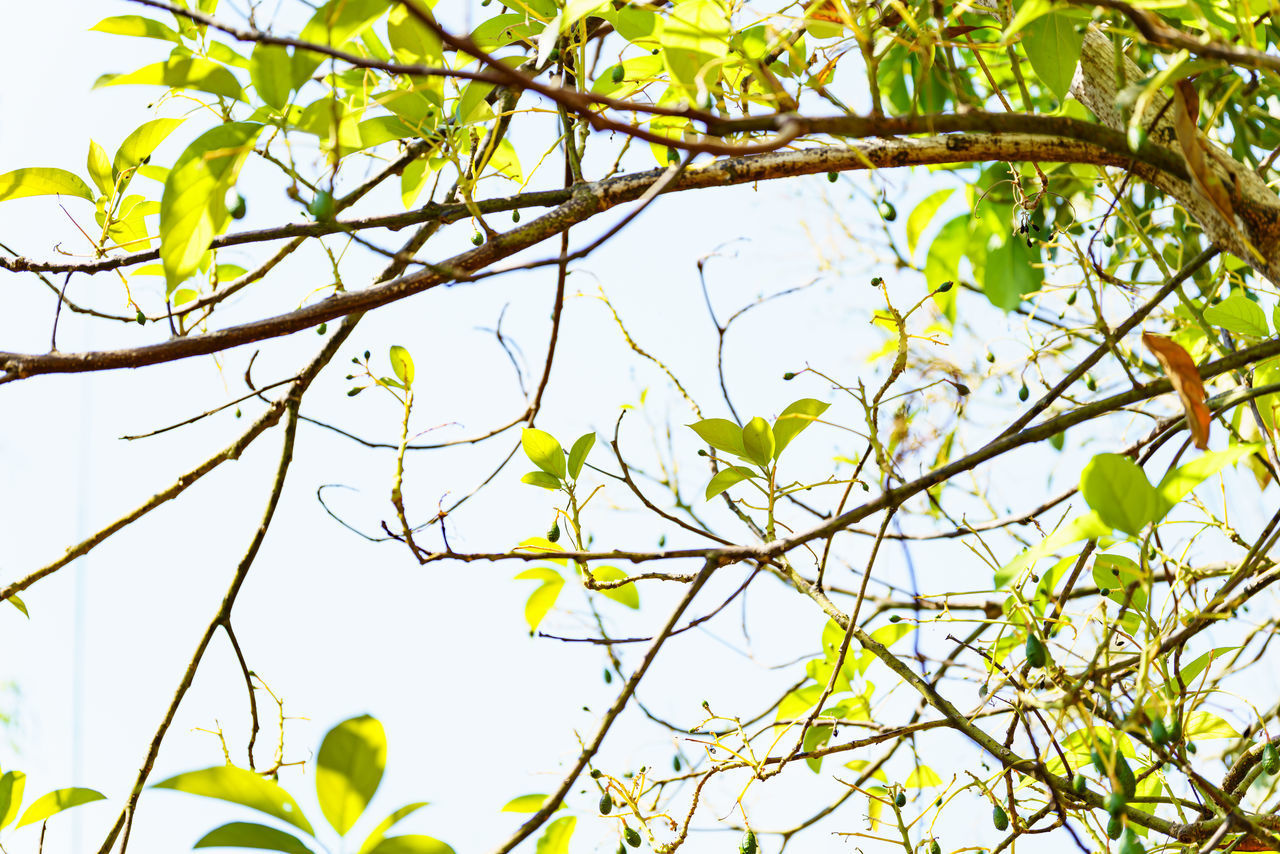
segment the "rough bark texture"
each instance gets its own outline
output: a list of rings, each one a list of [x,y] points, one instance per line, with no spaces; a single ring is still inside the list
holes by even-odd
[[[1139,166],[1134,170],[1177,200],[1215,243],[1247,262],[1274,283],[1280,284],[1280,199],[1253,170],[1240,163],[1201,134],[1201,139],[1209,153],[1209,163],[1230,193],[1237,222],[1229,223],[1191,183],[1163,172]],[[1115,53],[1111,38],[1091,25],[1085,36],[1081,61],[1070,92],[1095,114],[1101,124],[1123,133],[1128,123],[1119,106]],[[1149,140],[1180,154],[1173,123],[1174,110],[1168,104],[1170,96],[1160,91],[1144,111],[1143,125],[1148,128]],[[1127,56],[1122,62],[1127,85],[1146,76]]]

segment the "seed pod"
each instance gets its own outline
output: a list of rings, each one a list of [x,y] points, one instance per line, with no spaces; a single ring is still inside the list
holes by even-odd
[[[607,791],[601,794],[599,802],[599,812],[603,815],[607,815],[612,811],[613,805],[612,799],[609,793]]]
[[[1106,833],[1108,838],[1112,840],[1118,839],[1123,831],[1124,827],[1121,817],[1117,815],[1110,818],[1106,827]]]
[[[758,848],[758,843],[755,835],[753,831],[748,829],[740,842],[739,849],[740,854],[757,854]]]
[[[136,314],[136,322],[140,325],[145,324],[146,318],[143,312],[139,309]]]
[[[1034,668],[1040,668],[1044,667],[1048,659],[1047,651],[1044,645],[1034,633],[1029,633],[1025,646],[1025,655],[1027,663]]]
[[[1280,772],[1280,753],[1272,742],[1268,742],[1265,746],[1262,752],[1262,760],[1263,770],[1269,775],[1275,775]]]
[[[1072,783],[1072,789],[1077,794],[1084,794],[1087,790],[1088,779],[1081,773],[1077,773],[1073,778]]]
[[[630,847],[635,848],[639,847],[641,843],[640,833],[630,826],[624,826],[624,830],[623,834],[624,840]]]
[[[613,83],[621,83],[626,75],[622,65],[618,65],[613,68],[611,78]]]
[[[1149,729],[1153,742],[1159,745],[1165,744],[1168,740],[1169,734],[1162,718],[1158,717],[1152,721]]]
[[[1009,824],[1008,817],[1006,813],[1001,806],[997,805],[993,808],[992,817],[993,824],[998,831],[1003,831],[1007,829]]]
[[[906,802],[906,798],[905,793],[899,792],[896,797],[895,800],[896,805],[900,808],[905,806]]]
[[[1123,811],[1126,801],[1124,793],[1117,791],[1111,793],[1107,798],[1105,802],[1105,807],[1111,816],[1117,816]]]

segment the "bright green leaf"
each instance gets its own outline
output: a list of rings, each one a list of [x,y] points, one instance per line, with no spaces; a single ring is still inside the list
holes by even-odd
[[[1039,254],[1028,246],[1016,235],[1011,235],[1005,240],[1004,244],[988,253],[984,269],[983,290],[992,304],[1007,311],[1011,311],[1021,303],[1023,296],[1038,289],[1042,285],[1043,276],[1031,264]]]
[[[438,36],[424,25],[403,5],[397,4],[391,11],[388,17],[387,28],[389,42],[399,61],[412,64],[441,65],[443,55],[442,46]]]
[[[250,79],[258,95],[267,105],[276,110],[283,110],[288,104],[294,87],[292,57],[283,46],[258,43],[255,47],[250,58],[249,71]]]
[[[770,425],[764,419],[757,416],[751,419],[742,429],[742,442],[746,458],[763,467],[768,465],[773,459],[776,446],[776,441]]]
[[[114,188],[114,180],[111,163],[107,156],[105,149],[95,141],[90,140],[87,161],[87,169],[92,180],[104,196],[112,195]]]
[[[94,83],[94,88],[121,85],[154,85],[174,89],[189,89],[243,101],[243,89],[234,75],[222,65],[204,58],[177,53],[163,62],[148,65],[129,73],[103,75]]]
[[[392,6],[391,0],[329,0],[313,16],[298,36],[299,40],[337,47],[341,47],[348,41],[370,26]]]
[[[6,827],[16,819],[20,809],[24,791],[26,775],[20,771],[9,771],[0,776],[0,828]]]
[[[597,590],[602,595],[633,609],[639,609],[639,597],[638,592],[634,584],[627,584],[616,588]],[[601,566],[591,568],[591,575],[598,581],[605,581],[610,582],[620,580],[628,577],[627,573],[617,567],[609,566]]]
[[[104,18],[89,30],[111,34],[158,39],[180,44],[182,40],[178,32],[158,21],[137,15],[124,15]]]
[[[959,264],[968,250],[970,238],[970,219],[968,215],[960,215],[946,222],[935,236],[926,254],[925,269],[926,282],[934,289],[944,281],[960,279]],[[956,315],[956,288],[933,296],[935,303],[947,318],[954,322]]]
[[[366,854],[454,854],[454,849],[445,843],[437,839],[423,835],[404,835],[384,838]]]
[[[67,195],[93,201],[95,196],[89,186],[77,176],[65,170],[54,168],[35,167],[21,169],[0,175],[0,201],[39,195]]]
[[[23,600],[15,595],[11,595],[9,598],[10,603],[29,619],[30,617],[28,609]]]
[[[568,474],[570,478],[576,480],[579,476],[585,461],[596,441],[596,434],[592,432],[580,437],[575,441],[570,450],[568,460]]]
[[[313,828],[292,797],[283,788],[253,772],[235,766],[225,765],[184,773],[155,784],[153,788],[164,788],[227,801],[248,807],[279,819],[314,836]]]
[[[778,458],[793,438],[817,419],[829,408],[829,404],[813,399],[802,399],[794,402],[784,409],[773,425],[772,433],[775,442],[774,459]]]
[[[501,812],[532,813],[536,813],[542,806],[546,800],[547,794],[529,794],[514,798],[501,808]]]
[[[1137,562],[1123,555],[1106,553],[1097,555],[1095,559],[1092,574],[1095,584],[1102,590],[1110,590],[1108,598],[1120,605],[1128,599],[1130,608],[1140,611],[1145,609],[1148,597],[1147,591],[1150,579]],[[1130,586],[1134,588],[1131,597],[1128,591]]]
[[[389,356],[393,371],[405,388],[410,388],[414,382],[415,373],[413,360],[408,350],[400,345],[391,345]]]
[[[742,428],[733,422],[726,419],[713,418],[704,420],[688,425],[702,440],[715,449],[727,452],[742,457],[746,456],[742,441]]]
[[[1221,451],[1209,452],[1167,473],[1156,488],[1158,494],[1154,520],[1158,521],[1198,485],[1224,468],[1253,453],[1261,451],[1263,447],[1260,443],[1241,443]]]
[[[1189,739],[1239,738],[1240,734],[1226,721],[1220,717],[1207,711],[1194,711],[1189,714],[1183,728],[1184,736]]]
[[[570,841],[576,825],[576,816],[566,816],[550,823],[536,843],[535,854],[568,854]]]
[[[913,788],[918,789],[936,787],[942,785],[942,779],[933,769],[925,765],[920,765],[915,768],[904,781],[903,785],[907,788]]]
[[[561,488],[561,481],[553,475],[547,473],[542,471],[532,471],[522,476],[521,482],[532,485],[551,490],[555,490]]]
[[[1085,467],[1081,474],[1080,487],[1083,497],[1104,523],[1134,536],[1148,523],[1155,519],[1158,508],[1158,499],[1156,491],[1149,482],[1144,471],[1130,458],[1123,455],[1106,453],[1096,455]]]
[[[428,805],[428,802],[413,802],[395,810],[391,813],[366,837],[359,850],[358,854],[367,854],[372,850],[384,839],[387,832],[400,821],[420,809]]]
[[[1081,55],[1084,35],[1076,30],[1076,22],[1063,14],[1048,13],[1028,22],[1022,32],[1022,43],[1036,76],[1061,100],[1066,98]]]
[[[556,571],[546,568],[534,568],[521,572],[514,577],[518,580],[539,580],[543,582],[528,598],[525,608],[525,617],[531,634],[535,632],[542,621],[554,605],[564,585],[564,579]]]
[[[522,433],[521,443],[526,454],[532,462],[545,472],[562,480],[567,474],[565,455],[559,442],[549,434],[536,428],[525,428]]]
[[[918,203],[907,218],[906,227],[906,236],[909,256],[914,256],[919,239],[939,209],[954,192],[954,189],[943,189],[933,193]],[[942,281],[948,278],[954,279],[956,275],[943,277]],[[935,283],[930,280],[930,284],[935,286],[941,282]]]
[[[117,173],[138,166],[153,153],[154,149],[178,127],[183,123],[184,119],[166,119],[162,118],[145,122],[128,135],[118,148],[112,163],[113,168]]]
[[[56,814],[80,805],[106,799],[104,795],[92,789],[82,788],[66,788],[50,792],[34,801],[23,814],[16,827],[20,827],[42,821]]]
[[[232,822],[216,828],[205,835],[194,844],[193,848],[237,847],[284,852],[288,854],[314,854],[301,840],[291,834],[269,826],[247,822]]]
[[[345,835],[360,817],[378,788],[385,768],[386,758],[386,739],[382,724],[374,717],[363,715],[342,722],[329,731],[322,742],[316,761],[315,778],[317,796],[323,814],[339,835]]]
[[[1230,332],[1258,337],[1268,337],[1269,331],[1265,314],[1257,304],[1237,290],[1221,302],[1205,309],[1203,313],[1206,321]]]

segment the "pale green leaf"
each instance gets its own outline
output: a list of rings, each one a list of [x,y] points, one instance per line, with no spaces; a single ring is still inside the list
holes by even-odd
[[[532,485],[551,490],[555,490],[561,488],[561,481],[554,476],[545,472],[538,470],[529,472],[522,476],[521,481],[526,484]]]
[[[92,181],[104,196],[110,196],[114,189],[114,179],[112,165],[103,147],[95,141],[90,140],[86,166]]]
[[[1209,452],[1167,473],[1156,488],[1157,494],[1157,504],[1154,517],[1157,522],[1183,498],[1202,482],[1218,473],[1224,468],[1253,453],[1260,452],[1264,447],[1259,443],[1241,443],[1221,451]]]
[[[171,89],[187,89],[204,92],[237,100],[244,100],[243,89],[233,73],[220,64],[200,57],[180,54],[174,54],[165,61],[148,65],[129,73],[103,75],[95,82],[94,87],[125,85],[150,85],[161,86]]]
[[[514,798],[501,808],[501,812],[532,813],[536,813],[543,805],[547,797],[545,794],[529,794]]]
[[[1004,244],[988,253],[982,282],[984,292],[992,304],[1007,311],[1011,311],[1019,305],[1025,295],[1039,289],[1044,276],[1031,265],[1038,253],[1029,247],[1016,235],[1011,235],[1005,240]]]
[[[138,166],[153,153],[154,149],[178,127],[183,123],[184,119],[172,119],[162,118],[145,122],[128,135],[118,148],[112,163],[113,170],[120,172]]]
[[[1076,22],[1064,15],[1057,13],[1050,13],[1038,17],[1027,23],[1022,33],[1022,43],[1036,76],[1061,100],[1066,98],[1081,55],[1084,35],[1076,31]]]
[[[568,854],[570,841],[576,825],[576,816],[565,816],[549,824],[537,841],[534,854]]]
[[[542,621],[554,605],[564,585],[564,579],[553,570],[542,568],[534,568],[520,573],[514,577],[519,580],[534,579],[544,581],[527,599],[525,609],[525,617],[531,634],[535,632]]]
[[[158,21],[137,15],[124,15],[104,18],[89,30],[111,34],[158,39],[180,44],[182,40],[178,32]]]
[[[20,771],[9,771],[0,776],[0,828],[6,827],[17,818],[24,793],[26,774]]]
[[[384,838],[366,854],[454,854],[454,849],[440,840],[424,835],[404,835]]]
[[[919,765],[911,772],[904,781],[903,785],[907,788],[921,789],[935,787],[942,785],[942,779],[933,769],[925,765]]]
[[[299,40],[337,47],[341,47],[349,40],[358,35],[371,25],[391,8],[392,0],[329,0],[313,16],[298,36]]]
[[[1041,558],[1051,554],[1062,547],[1081,540],[1095,539],[1111,533],[1112,527],[1103,522],[1096,512],[1090,512],[1058,527],[1049,536],[1023,552],[995,573],[994,585],[996,590],[1005,587],[1025,569],[1033,565]]]
[[[261,44],[255,46],[250,59],[249,68],[250,79],[258,95],[267,105],[276,110],[283,110],[288,104],[294,87],[292,58],[284,46]]]
[[[231,822],[209,832],[193,845],[194,849],[224,847],[247,848],[283,852],[287,854],[314,854],[299,838],[282,830],[261,824],[246,822]]]
[[[1105,523],[1128,534],[1135,535],[1147,524],[1155,519],[1158,508],[1158,498],[1145,473],[1133,460],[1125,455],[1106,453],[1097,455],[1085,466],[1080,479],[1080,489],[1085,500]]]
[[[373,716],[363,715],[343,721],[327,733],[317,755],[315,771],[316,793],[321,810],[338,835],[345,835],[360,817],[379,787],[386,764],[386,738],[382,724]]]
[[[1203,313],[1206,321],[1230,332],[1258,337],[1265,337],[1270,335],[1265,314],[1257,304],[1237,290],[1217,305],[1206,308]]]
[[[56,814],[80,805],[106,799],[104,795],[92,789],[82,788],[65,788],[50,792],[34,801],[23,814],[16,827],[21,827],[45,820]]]
[[[1205,711],[1194,711],[1189,714],[1183,726],[1184,738],[1193,739],[1239,738],[1239,734],[1227,721],[1212,713]]]
[[[757,477],[757,473],[748,468],[740,466],[733,466],[720,470],[709,482],[705,492],[705,499],[710,500],[734,485],[750,478]]]
[[[387,832],[400,821],[420,809],[428,805],[428,802],[415,802],[406,805],[392,812],[366,837],[359,850],[358,854],[367,854],[372,850],[384,839]]]
[[[405,388],[410,388],[414,381],[415,375],[414,362],[408,350],[401,345],[391,345],[389,356],[393,371]]]
[[[774,459],[778,458],[793,438],[817,419],[829,408],[829,404],[813,399],[802,399],[794,402],[784,409],[773,425],[772,433],[775,442]]]
[[[408,64],[441,65],[443,55],[442,46],[438,36],[424,25],[403,5],[397,3],[388,16],[387,27],[388,39],[392,49],[400,62]]]
[[[751,419],[742,429],[742,442],[746,458],[760,466],[767,466],[774,457],[776,441],[770,425],[764,419],[757,416]]]
[[[715,449],[727,452],[745,458],[745,452],[742,441],[742,428],[733,422],[726,419],[713,418],[704,420],[688,425],[702,440]]]
[[[619,587],[599,590],[598,593],[621,604],[633,609],[639,609],[639,596],[635,585],[631,583]],[[601,566],[591,568],[591,575],[598,581],[617,581],[628,577],[627,573],[617,567],[609,566]]]
[[[231,802],[253,809],[281,820],[314,836],[313,828],[289,793],[278,785],[253,772],[232,765],[224,765],[180,774],[156,784],[154,788],[168,789]]]
[[[920,237],[940,208],[954,192],[954,189],[943,189],[933,193],[918,203],[907,218],[906,227],[906,236],[909,255],[914,255]],[[930,281],[930,285],[934,287],[941,282]],[[954,279],[954,274],[941,280]]]
[[[586,459],[596,442],[596,434],[592,432],[580,437],[575,441],[570,450],[568,460],[568,474],[570,478],[576,480],[579,476]]]

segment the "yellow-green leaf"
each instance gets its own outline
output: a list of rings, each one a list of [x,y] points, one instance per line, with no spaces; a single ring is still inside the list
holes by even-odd
[[[39,195],[67,195],[93,201],[95,197],[91,189],[82,179],[70,172],[56,168],[34,167],[21,169],[0,175],[0,201]]]

